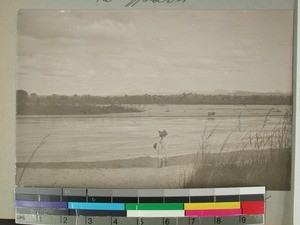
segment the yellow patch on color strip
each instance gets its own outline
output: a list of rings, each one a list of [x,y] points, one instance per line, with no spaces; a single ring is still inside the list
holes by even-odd
[[[241,208],[241,203],[239,202],[216,202],[212,203],[185,203],[184,206],[184,210],[198,210],[215,209],[237,209]]]

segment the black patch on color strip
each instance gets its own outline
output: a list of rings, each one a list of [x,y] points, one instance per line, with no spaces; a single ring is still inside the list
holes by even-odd
[[[163,203],[164,201],[163,202],[163,197],[139,197],[139,203]]]
[[[61,200],[61,196],[46,195],[40,195],[40,201],[51,202],[60,202]]]
[[[107,216],[126,217],[127,215],[126,210],[70,210],[70,215],[85,216],[98,216],[102,217]]]
[[[240,200],[240,196],[238,195],[228,195],[224,196],[215,196],[216,198],[216,202],[238,202]]]
[[[113,197],[113,203],[138,203],[138,197]]]
[[[38,201],[38,195],[28,194],[17,194],[16,192],[15,196],[15,200],[26,201]]]
[[[200,203],[205,202],[203,203],[208,202],[213,202],[215,201],[215,197],[213,196],[191,196],[190,198],[190,202],[192,203],[196,203],[198,202]]]
[[[189,197],[167,197],[163,198],[166,200],[163,202],[168,203],[189,203]]]
[[[63,202],[86,202],[86,196],[63,196]]]
[[[98,197],[88,197],[88,202],[92,202],[105,203],[111,203],[112,199],[111,197],[100,197],[96,196]]]
[[[240,201],[264,201],[265,199],[263,194],[255,194],[251,195],[240,195]]]

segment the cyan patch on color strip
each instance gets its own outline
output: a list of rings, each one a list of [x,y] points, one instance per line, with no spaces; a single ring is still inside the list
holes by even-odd
[[[86,210],[125,210],[125,204],[121,203],[85,203],[73,202],[69,202],[68,204],[68,208],[71,209],[76,209],[81,210],[79,209]]]

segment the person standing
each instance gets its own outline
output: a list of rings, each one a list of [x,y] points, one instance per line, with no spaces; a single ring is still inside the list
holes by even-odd
[[[166,137],[168,134],[166,130],[162,130],[164,131],[158,131],[160,139],[158,143],[155,143],[153,147],[157,151],[158,165],[160,167],[166,167],[167,165],[167,148]]]

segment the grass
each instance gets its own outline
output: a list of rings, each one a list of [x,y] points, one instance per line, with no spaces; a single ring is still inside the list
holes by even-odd
[[[179,187],[189,188],[198,187],[221,187],[244,186],[252,186],[261,185],[265,186],[270,190],[289,190],[291,177],[291,156],[292,136],[291,134],[292,128],[291,114],[288,110],[283,117],[272,130],[267,129],[272,108],[266,115],[261,127],[254,132],[247,132],[246,129],[241,129],[241,116],[238,117],[238,125],[229,133],[216,153],[209,153],[207,150],[210,144],[210,140],[217,128],[216,127],[208,131],[205,124],[204,130],[200,138],[198,152],[192,167],[188,172],[183,173],[177,185]],[[238,133],[241,141],[232,152],[223,152],[228,142],[232,137],[233,133]]]

